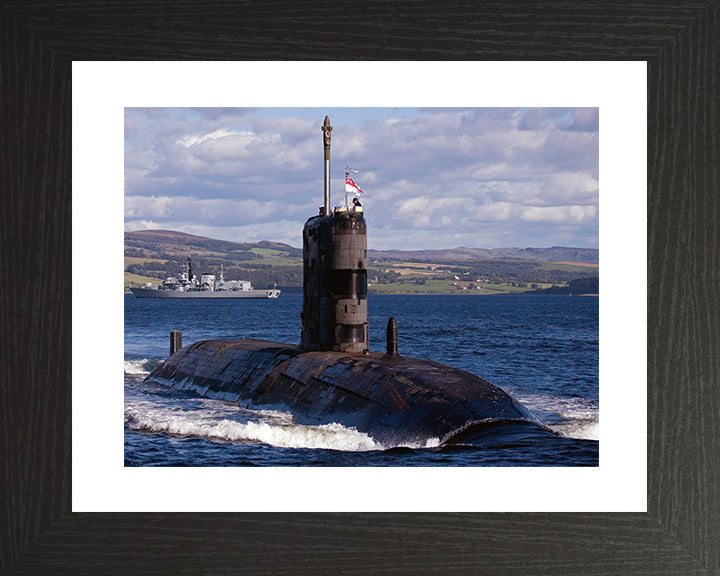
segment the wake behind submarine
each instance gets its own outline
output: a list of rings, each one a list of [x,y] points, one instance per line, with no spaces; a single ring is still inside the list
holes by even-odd
[[[148,376],[147,380],[175,388],[194,391],[202,396],[236,402],[242,407],[289,411],[297,424],[310,425],[337,423],[367,434],[382,446],[427,445],[480,442],[489,435],[535,436],[555,434],[532,420],[525,409],[505,391],[476,375],[435,362],[405,357],[398,353],[396,320],[388,320],[386,352],[370,352],[367,314],[367,229],[362,206],[343,206],[330,209],[330,153],[332,128],[327,115],[322,127],[324,150],[324,203],[318,216],[311,217],[303,228],[303,304],[300,346],[253,339],[200,341],[182,348],[179,331],[171,333],[171,356]]]

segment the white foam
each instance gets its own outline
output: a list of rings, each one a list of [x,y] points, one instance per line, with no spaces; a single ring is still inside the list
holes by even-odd
[[[149,374],[161,361],[157,359],[139,359],[135,360],[124,360],[124,372],[127,374],[134,374],[138,375],[145,374]]]
[[[260,421],[241,422],[212,414],[202,410],[186,410],[175,407],[167,407],[147,402],[138,401],[127,404],[125,410],[125,423],[131,429],[199,437],[214,440],[232,442],[262,442],[276,447],[328,449],[347,451],[367,451],[384,449],[367,435],[335,423],[313,426],[282,423],[288,421],[286,416],[281,417],[275,412],[266,412],[257,416],[265,417]]]
[[[528,410],[531,416],[557,433],[570,438],[599,440],[599,412],[596,400],[581,398],[560,398],[547,395],[526,395],[516,394],[515,396]]]
[[[571,438],[594,440],[599,440],[599,421],[597,420],[582,422],[583,421],[571,422],[563,424],[550,425],[549,427],[554,431],[564,436]]]

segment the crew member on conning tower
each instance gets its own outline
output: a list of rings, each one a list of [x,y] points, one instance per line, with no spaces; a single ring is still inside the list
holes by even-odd
[[[329,176],[331,128],[327,115],[322,127],[325,158],[325,203],[318,216],[309,219],[303,228],[303,270],[304,276],[301,348],[310,351],[324,350],[354,354],[368,354],[369,342],[367,315],[367,252],[366,225],[362,210],[330,209],[330,189]]]

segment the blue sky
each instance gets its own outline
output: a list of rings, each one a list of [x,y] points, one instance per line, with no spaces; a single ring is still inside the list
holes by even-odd
[[[323,174],[322,121],[327,114],[332,124],[331,193],[333,206],[344,202],[344,167],[348,164],[359,171],[353,178],[363,190],[370,249],[425,249],[463,246],[476,248],[565,246],[598,248],[598,108],[125,108],[125,230],[171,229],[214,238],[245,242],[274,239],[300,248],[302,225],[323,203]]]

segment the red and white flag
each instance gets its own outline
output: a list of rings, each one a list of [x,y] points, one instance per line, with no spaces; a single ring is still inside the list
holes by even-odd
[[[364,193],[347,174],[346,177],[346,191],[354,194],[359,195]]]

